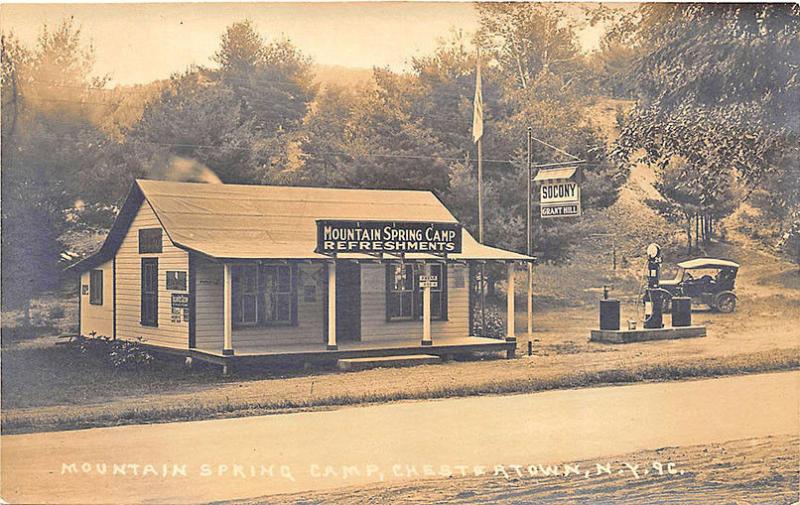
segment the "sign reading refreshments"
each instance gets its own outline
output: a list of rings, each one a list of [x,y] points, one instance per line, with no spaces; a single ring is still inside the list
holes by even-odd
[[[382,221],[349,221],[317,220],[317,252],[322,254],[353,253],[380,254],[421,253],[443,254],[460,253],[462,249],[461,225],[457,223]]]

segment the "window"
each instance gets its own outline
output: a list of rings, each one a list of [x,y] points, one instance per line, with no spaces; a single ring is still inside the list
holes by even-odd
[[[166,289],[168,290],[187,291],[187,271],[166,271]]]
[[[148,229],[139,229],[138,233],[139,243],[139,254],[148,253],[162,253],[162,232],[161,228],[150,228]]]
[[[387,265],[386,283],[387,287],[386,296],[387,321],[398,321],[419,319],[423,318],[423,296],[422,289],[419,285],[419,277],[424,271],[422,265],[412,264],[400,264],[396,263]],[[447,320],[447,267],[442,263],[432,263],[430,267],[432,275],[437,277],[439,285],[435,288],[431,288],[431,320]]]
[[[90,297],[89,302],[93,305],[103,305],[103,270],[90,270]]]
[[[292,320],[292,289],[293,281],[291,268],[286,265],[269,265],[263,267],[264,287],[264,322],[268,324],[291,324]]]
[[[257,265],[247,266],[233,266],[232,271],[233,311],[233,323],[238,326],[256,325],[258,321],[257,301],[258,297],[258,269]]]
[[[413,264],[391,264],[387,266],[387,316],[388,320],[410,320],[414,318],[415,281],[415,269]]]
[[[438,279],[437,287],[431,287],[431,320],[443,320],[447,319],[447,299],[446,295],[447,275],[447,269],[440,263],[430,264],[430,274]],[[420,289],[418,313],[418,317],[422,317],[423,309],[423,301],[422,290]],[[417,275],[422,275],[421,266]]]
[[[144,326],[158,326],[158,258],[145,258],[141,260],[141,324]]]
[[[232,267],[232,285],[233,297],[232,304],[234,325],[241,327],[261,325],[297,325],[297,283],[298,271],[296,266],[284,265],[237,265]]]

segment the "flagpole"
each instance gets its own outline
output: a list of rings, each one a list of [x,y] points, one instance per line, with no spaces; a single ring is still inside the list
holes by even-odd
[[[477,142],[478,178],[478,209],[479,231],[479,243],[484,244],[484,223],[483,200],[483,177],[482,154],[482,137],[480,137]],[[485,296],[485,262],[481,262],[480,277],[481,275],[480,294],[481,328],[485,333],[485,307],[486,303]]]
[[[482,146],[482,136],[477,142],[478,177],[478,209],[479,231],[479,242],[483,244],[484,240],[484,222],[483,199],[483,179]]]

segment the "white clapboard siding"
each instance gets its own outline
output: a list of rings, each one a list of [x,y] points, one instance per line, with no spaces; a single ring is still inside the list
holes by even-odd
[[[90,304],[90,290],[83,294],[83,290],[81,290],[81,299],[80,328],[83,335],[88,336],[93,332],[98,336],[113,337],[113,264],[111,260],[95,268],[103,271],[103,292],[102,305],[94,305]],[[81,286],[90,287],[90,275],[91,271],[86,271],[81,274]]]
[[[223,346],[223,301],[222,297],[223,283],[223,264],[201,258],[197,258],[194,263],[194,272],[196,277],[195,286],[195,329],[196,347],[201,349],[220,350]]]
[[[182,291],[167,291],[166,286],[166,271],[171,270],[188,272],[188,253],[172,244],[165,231],[162,230],[162,254],[139,254],[138,239],[138,230],[144,228],[161,228],[160,224],[150,205],[145,201],[141,206],[118,250],[116,258],[117,282],[117,338],[132,340],[142,336],[144,342],[148,344],[177,348],[188,348],[188,322],[181,318],[180,322],[171,322],[171,295]],[[141,258],[158,258],[158,327],[141,326]]]
[[[297,322],[297,326],[275,326],[248,328],[233,328],[232,338],[234,350],[240,347],[258,347],[268,350],[270,346],[293,344],[318,344],[322,346],[324,342],[324,294],[323,289],[324,269],[323,265],[303,264],[299,266]],[[199,259],[195,264],[196,281],[196,346],[201,349],[220,350],[223,345],[223,264]],[[305,299],[305,286],[314,286],[314,299],[309,301]]]
[[[394,321],[390,322],[386,321],[385,265],[362,264],[361,269],[361,326],[362,342],[404,339],[415,341],[422,339],[422,321]],[[439,337],[462,337],[469,336],[467,267],[450,264],[448,268],[448,321],[431,321],[431,332],[433,343]]]

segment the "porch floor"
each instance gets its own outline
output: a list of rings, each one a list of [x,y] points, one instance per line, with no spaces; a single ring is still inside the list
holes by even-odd
[[[223,355],[222,350],[196,349],[190,350],[191,354],[202,360],[221,364],[235,362],[294,361],[334,361],[344,358],[390,356],[418,354],[430,354],[442,356],[471,352],[513,352],[517,343],[498,339],[468,336],[433,339],[433,344],[424,346],[417,340],[404,339],[373,341],[339,342],[337,350],[326,350],[324,343],[308,344],[293,344],[262,346],[234,346],[235,355]]]

